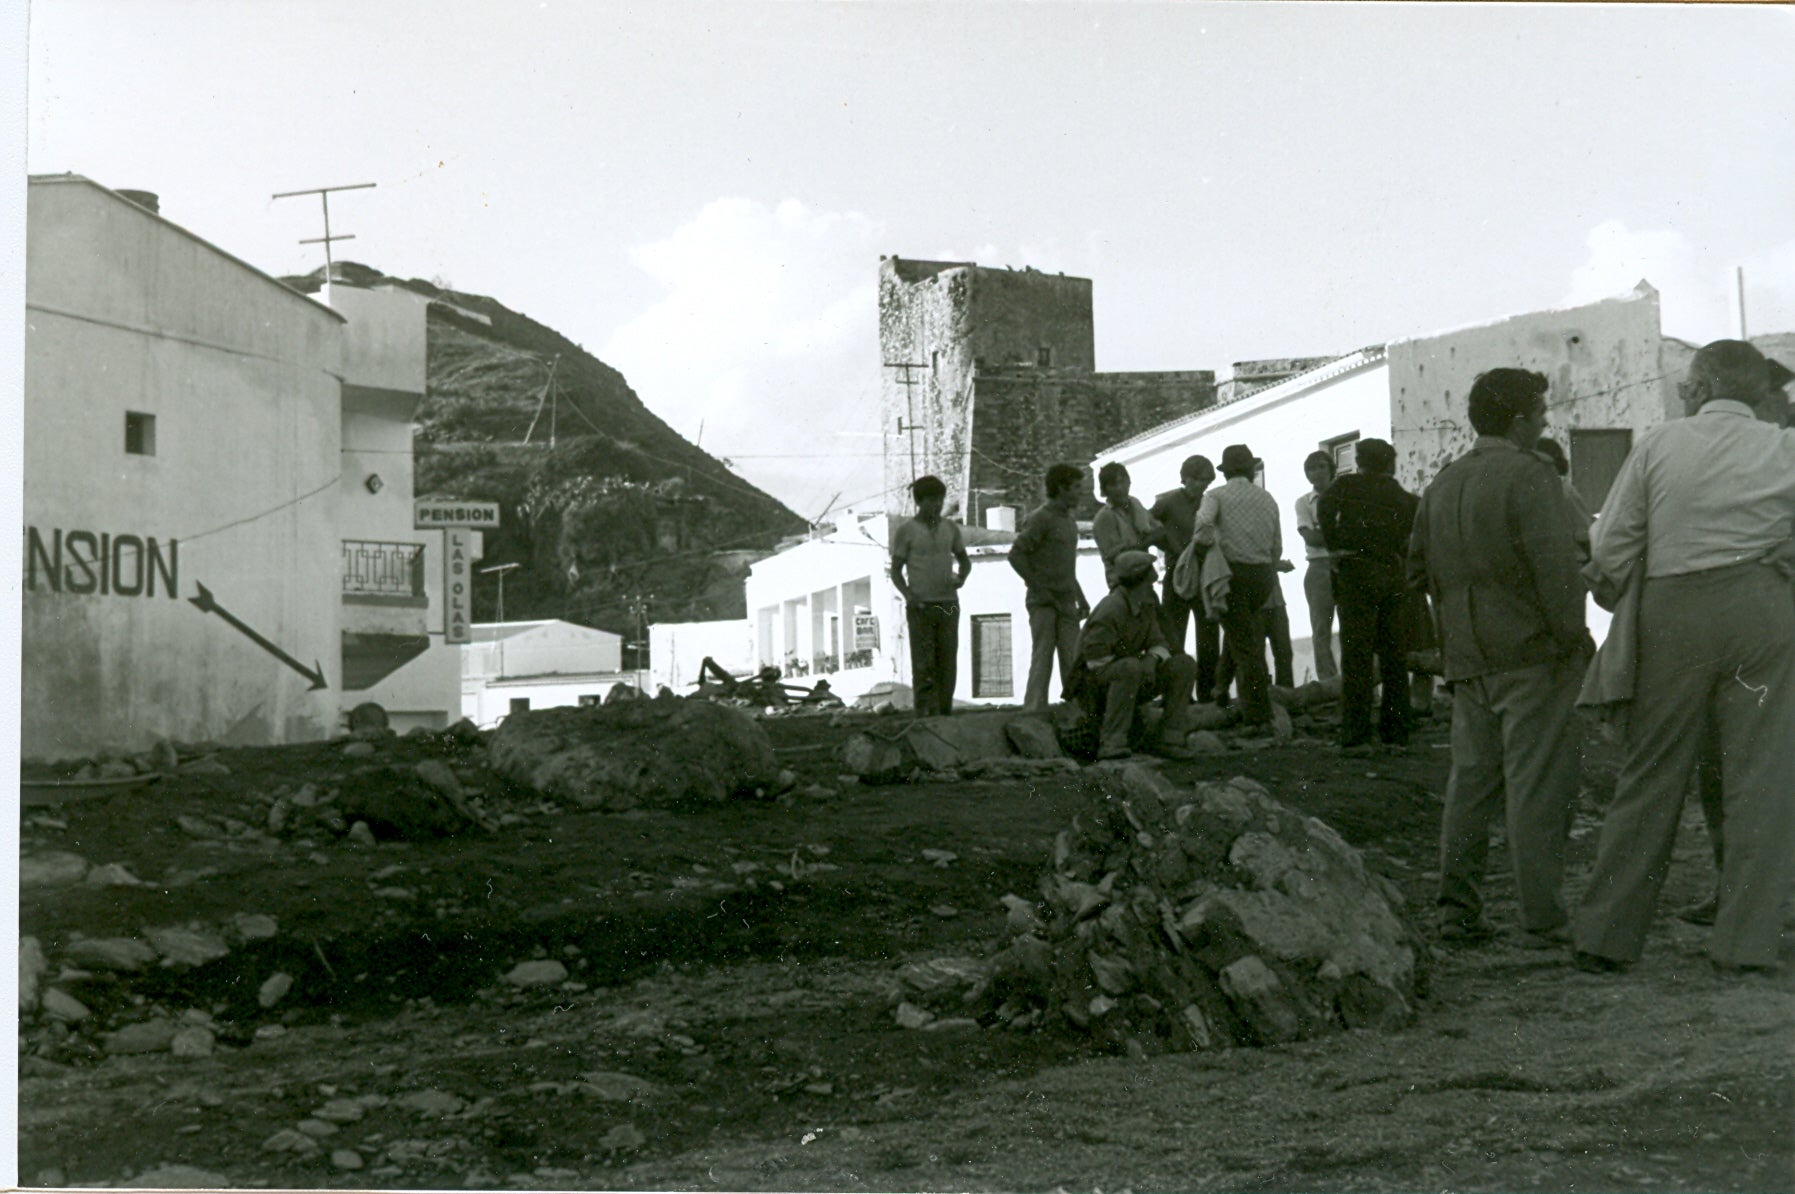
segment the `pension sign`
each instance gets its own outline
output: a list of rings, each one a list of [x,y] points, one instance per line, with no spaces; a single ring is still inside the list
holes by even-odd
[[[497,502],[428,500],[417,500],[414,506],[414,529],[498,529],[500,525],[500,508]]]

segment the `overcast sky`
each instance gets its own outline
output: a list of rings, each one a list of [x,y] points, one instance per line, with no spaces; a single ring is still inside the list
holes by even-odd
[[[29,15],[28,168],[160,192],[164,214],[274,274],[318,266],[316,201],[270,201],[271,192],[338,183],[379,182],[332,205],[344,257],[485,294],[556,328],[622,371],[650,409],[755,480],[807,516],[879,490],[875,281],[880,253],[1032,266],[1094,278],[1099,369],[1216,368],[1254,356],[1317,355],[1623,291],[1644,276],[1662,291],[1665,331],[1698,341],[1735,332],[1734,268],[1744,265],[1752,332],[1795,329],[1795,18],[1787,8],[1246,4],[630,4],[375,0],[37,0]]]

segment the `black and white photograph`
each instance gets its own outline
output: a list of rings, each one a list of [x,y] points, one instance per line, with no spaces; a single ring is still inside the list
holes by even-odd
[[[35,1189],[1014,1191],[1792,1191],[1795,1182],[1795,8],[1783,4],[572,0],[0,0],[3,462],[22,532],[0,559],[17,603],[0,622],[0,736],[18,769],[16,817],[4,817],[18,1014],[0,1187]]]

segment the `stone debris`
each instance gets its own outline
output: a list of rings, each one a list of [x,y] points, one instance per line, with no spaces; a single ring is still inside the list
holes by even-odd
[[[278,922],[274,917],[263,914],[236,913],[232,919],[232,927],[238,940],[244,942],[271,939],[278,935]]]
[[[662,1093],[661,1088],[649,1081],[626,1073],[607,1071],[591,1071],[580,1074],[582,1085],[580,1089],[605,1101],[624,1102],[635,1102],[650,1099]]]
[[[149,752],[150,761],[155,769],[164,772],[173,772],[180,766],[179,752],[172,742],[166,739],[158,739]]]
[[[125,1026],[106,1035],[104,1042],[105,1051],[112,1055],[128,1055],[169,1051],[178,1029],[172,1021],[164,1019],[155,1019]]]
[[[1005,894],[1000,901],[1006,909],[1006,926],[1013,934],[1034,933],[1041,931],[1045,927],[1036,904],[1013,894]]]
[[[333,1124],[344,1124],[358,1122],[364,1117],[365,1107],[362,1100],[346,1098],[333,1098],[312,1112],[311,1118]]]
[[[347,835],[348,840],[354,845],[370,848],[377,846],[377,839],[367,820],[356,820],[350,825]]]
[[[207,1057],[213,1054],[216,1041],[215,1035],[209,1028],[199,1025],[189,1025],[176,1031],[170,1041],[170,1051],[173,1055],[183,1057]]]
[[[226,1175],[185,1164],[164,1164],[144,1171],[119,1185],[126,1188],[182,1190],[207,1189],[224,1189],[233,1187],[236,1183]]]
[[[357,741],[346,744],[341,751],[342,755],[347,758],[367,758],[375,756],[378,752],[377,748],[373,743],[365,741]]]
[[[1022,716],[1009,721],[1004,728],[1005,736],[1017,754],[1030,759],[1053,759],[1063,757],[1064,753],[1052,724],[1043,716]]]
[[[363,1158],[357,1150],[343,1148],[332,1150],[330,1160],[333,1167],[340,1170],[359,1170],[363,1168],[364,1162]]]
[[[132,874],[128,867],[121,863],[110,863],[93,867],[84,878],[84,883],[88,886],[130,886],[134,887],[147,886],[145,882]]]
[[[164,965],[199,966],[227,955],[231,949],[220,935],[204,929],[175,927],[162,927],[146,930],[150,943],[161,957]]]
[[[304,1157],[317,1155],[322,1150],[315,1140],[294,1129],[289,1128],[277,1131],[263,1142],[262,1147],[265,1151],[294,1153]]]
[[[1282,741],[1291,741],[1295,735],[1294,725],[1289,711],[1283,705],[1274,703],[1271,707],[1272,713],[1272,718],[1271,722],[1274,740]]]
[[[958,855],[950,851],[933,848],[924,848],[920,852],[923,859],[945,870],[952,862],[957,861]]]
[[[43,1014],[52,1020],[63,1023],[77,1023],[87,1019],[91,1014],[90,1010],[80,1001],[57,987],[49,987],[42,992],[40,1007]]]
[[[461,1111],[467,1104],[464,1099],[444,1091],[429,1089],[407,1093],[392,1100],[397,1106],[431,1116],[449,1116]]]
[[[568,971],[561,962],[553,960],[538,960],[519,963],[504,976],[506,982],[521,988],[533,987],[557,984],[567,979]]]
[[[191,837],[201,840],[216,840],[227,836],[222,826],[209,818],[187,814],[176,814],[175,821],[181,831]]]
[[[1228,753],[1229,749],[1227,742],[1218,734],[1210,730],[1197,730],[1189,734],[1186,741],[1187,747],[1194,755],[1211,755]]]
[[[36,1008],[39,1002],[39,990],[41,979],[47,968],[47,959],[36,936],[20,936],[18,944],[18,983],[19,1007],[21,1012],[28,1012]]]
[[[138,971],[154,963],[158,956],[156,950],[150,945],[132,938],[79,939],[71,942],[62,952],[68,963],[85,968],[127,973]]]
[[[293,976],[285,972],[276,972],[263,982],[258,989],[257,998],[259,1006],[265,1009],[270,1009],[277,1005],[291,989],[294,983]]]
[[[336,1134],[340,1129],[336,1123],[317,1118],[307,1118],[296,1124],[296,1130],[315,1139],[324,1139]]]
[[[19,866],[19,883],[21,887],[56,886],[78,883],[84,879],[91,865],[81,856],[66,851],[48,851],[22,856]]]
[[[921,1029],[936,1018],[933,1013],[906,1000],[898,1003],[893,1017],[901,1027],[908,1029]]]
[[[1401,895],[1328,826],[1275,801],[1260,785],[1243,778],[1183,790],[1148,767],[1093,769],[1092,800],[1055,839],[1052,864],[1039,883],[1045,911],[1034,928],[1020,912],[1006,921],[1014,935],[1008,947],[989,960],[943,959],[899,968],[900,997],[942,1017],[1021,1024],[1034,1012],[1061,1016],[1101,1044],[1139,1055],[1295,1040],[1347,1028],[1397,1028],[1411,1021],[1422,945],[1403,915]],[[1013,895],[1005,904],[1014,911],[1026,903]]]
[[[503,721],[488,744],[489,765],[498,776],[584,808],[623,811],[642,806],[660,807],[713,803],[738,795],[772,796],[781,770],[764,727],[742,710],[705,700],[665,700],[630,700],[597,708],[558,708],[514,714]]]
[[[621,1124],[609,1130],[598,1142],[601,1149],[607,1152],[631,1152],[641,1149],[646,1143],[646,1139],[642,1132],[630,1124]]]
[[[214,777],[227,777],[233,773],[227,765],[216,759],[208,756],[185,763],[179,769],[180,773],[189,776]]]

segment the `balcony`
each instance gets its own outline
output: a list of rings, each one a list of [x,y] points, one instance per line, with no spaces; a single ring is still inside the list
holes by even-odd
[[[342,594],[344,603],[422,608],[429,607],[424,582],[424,551],[423,544],[358,540],[343,540],[341,544],[343,567]]]

